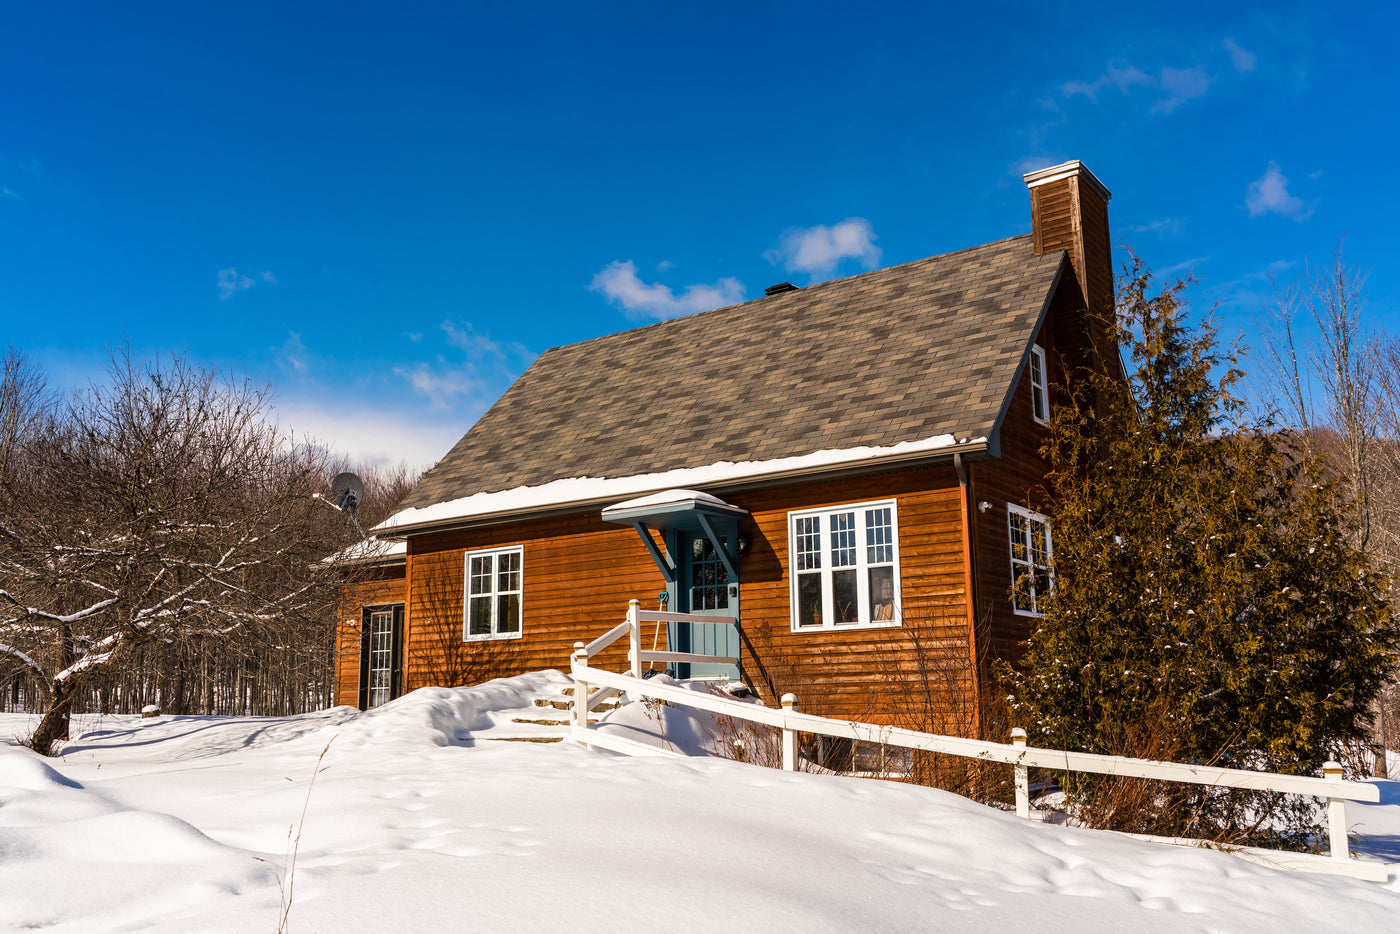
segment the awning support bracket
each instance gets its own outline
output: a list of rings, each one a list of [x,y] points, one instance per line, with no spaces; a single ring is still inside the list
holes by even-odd
[[[729,576],[729,581],[737,581],[739,576],[736,564],[728,549],[721,540],[715,529],[710,517],[703,512],[697,512],[696,517],[705,535],[720,558]]]
[[[649,527],[643,521],[634,521],[632,524],[668,584],[676,583],[677,574],[676,568],[670,557],[660,551],[657,547]]]

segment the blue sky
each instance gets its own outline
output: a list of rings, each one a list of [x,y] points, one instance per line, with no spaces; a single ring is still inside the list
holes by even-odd
[[[1030,229],[1022,171],[1081,158],[1111,190],[1114,239],[1130,243],[1160,273],[1195,272],[1197,304],[1219,302],[1224,333],[1250,338],[1276,280],[1295,279],[1345,237],[1347,262],[1369,272],[1369,310],[1376,327],[1400,327],[1396,184],[1387,175],[1397,144],[1396,15],[1380,5],[1103,5],[1065,16],[1044,5],[706,4],[247,3],[236,5],[58,3],[7,6],[0,20],[0,338],[36,358],[59,386],[100,378],[108,348],[129,343],[139,355],[174,350],[275,383],[281,420],[360,458],[431,464],[543,349],[762,294],[775,281],[807,283],[970,246]],[[633,363],[665,373],[664,359]]]

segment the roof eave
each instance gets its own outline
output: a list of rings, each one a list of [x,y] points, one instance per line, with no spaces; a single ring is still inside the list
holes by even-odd
[[[829,480],[865,474],[882,473],[952,462],[956,453],[966,460],[984,460],[998,456],[996,434],[991,434],[988,439],[971,440],[933,451],[916,451],[888,455],[861,461],[775,471],[771,473],[703,484],[704,490],[714,494],[741,492],[791,484],[797,482]],[[603,508],[616,502],[617,495],[603,495],[551,504],[530,506],[378,529],[375,534],[384,540],[399,540],[421,535],[500,525],[522,520],[544,519]],[[666,490],[669,485],[661,484],[654,489],[628,495],[639,496]]]

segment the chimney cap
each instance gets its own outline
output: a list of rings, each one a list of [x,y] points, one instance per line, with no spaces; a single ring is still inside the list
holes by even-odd
[[[1023,180],[1029,189],[1076,175],[1086,181],[1106,202],[1111,200],[1111,193],[1080,160],[1071,160],[1061,164],[1037,170],[1023,175]]]
[[[801,288],[788,282],[784,281],[770,286],[765,289],[765,297],[769,297],[775,295],[793,291],[797,291]]]

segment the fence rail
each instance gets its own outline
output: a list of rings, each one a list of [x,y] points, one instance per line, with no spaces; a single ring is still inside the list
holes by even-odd
[[[1299,776],[1030,747],[1024,730],[1014,729],[1009,744],[934,734],[855,721],[838,720],[797,712],[795,695],[784,695],[780,710],[657,683],[641,678],[640,662],[667,660],[736,663],[735,659],[684,653],[643,652],[640,648],[640,622],[713,622],[712,618],[689,614],[643,611],[633,599],[624,622],[589,644],[576,643],[571,668],[575,683],[571,732],[574,742],[636,755],[658,755],[654,748],[589,728],[587,712],[604,696],[626,692],[773,727],[782,731],[782,769],[792,771],[798,768],[798,733],[810,733],[1007,764],[1013,768],[1017,816],[1030,818],[1028,768],[1158,780],[1249,790],[1297,794],[1326,799],[1329,848],[1327,857],[1255,848],[1235,848],[1239,855],[1279,868],[1334,873],[1382,883],[1389,877],[1386,864],[1351,860],[1346,833],[1345,801],[1379,802],[1379,789],[1372,784],[1344,780],[1340,764],[1326,762],[1323,778]],[[589,659],[625,635],[630,635],[629,674],[621,674],[589,666]],[[589,688],[594,685],[604,689],[589,697]],[[1149,838],[1161,842],[1200,843]]]

